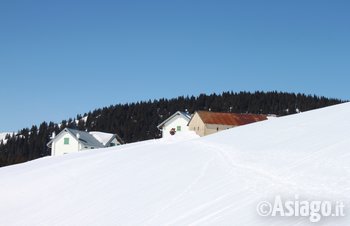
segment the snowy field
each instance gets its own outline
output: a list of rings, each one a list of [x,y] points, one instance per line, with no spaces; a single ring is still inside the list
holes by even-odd
[[[307,217],[262,217],[257,214],[256,207],[260,201],[271,200],[277,195],[287,198],[293,197],[297,194],[304,199],[313,200],[343,200],[346,204],[346,208],[350,207],[350,104],[348,103],[322,109],[261,122],[228,130],[203,138],[190,135],[180,139],[162,140],[153,140],[104,149],[84,152],[56,157],[48,157],[15,166],[0,168],[0,201],[1,225],[117,225],[154,226],[177,225],[249,226],[294,225],[331,225],[346,226],[350,225],[350,216],[324,218],[317,224],[312,224]]]

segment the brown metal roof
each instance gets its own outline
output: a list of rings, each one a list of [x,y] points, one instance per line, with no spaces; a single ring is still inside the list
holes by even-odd
[[[238,126],[247,124],[255,122],[262,121],[267,119],[267,115],[253,114],[248,114],[228,113],[213,112],[207,111],[197,111],[197,112],[202,120],[205,124],[212,124],[229,125]]]

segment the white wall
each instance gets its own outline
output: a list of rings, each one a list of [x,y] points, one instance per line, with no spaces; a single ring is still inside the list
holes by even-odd
[[[181,126],[181,131],[176,131],[176,133],[175,135],[179,133],[189,131],[187,124],[188,124],[189,120],[189,119],[182,115],[177,115],[165,124],[162,129],[162,138],[171,136],[170,131],[173,128],[177,129],[177,126]]]
[[[73,136],[68,133],[66,133],[61,135],[54,140],[52,144],[52,150],[51,155],[56,155],[54,156],[66,154],[67,153],[78,152],[81,148],[78,142]],[[69,138],[69,143],[68,145],[64,144],[64,138]]]

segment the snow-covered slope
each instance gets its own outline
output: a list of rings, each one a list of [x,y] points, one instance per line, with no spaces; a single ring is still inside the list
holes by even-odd
[[[271,200],[274,196],[293,197],[296,193],[305,199],[320,200],[341,200],[349,204],[350,196],[350,103],[252,124],[232,129],[203,138],[175,141],[153,140],[106,149],[96,150],[57,157],[48,157],[27,163],[0,169],[0,209],[2,225],[146,225],[154,226],[167,225],[212,225],[216,226],[235,225],[336,225],[345,226],[350,225],[350,217],[324,219],[318,224],[311,224],[307,218],[297,217],[260,217],[256,212],[256,204],[264,200]]]

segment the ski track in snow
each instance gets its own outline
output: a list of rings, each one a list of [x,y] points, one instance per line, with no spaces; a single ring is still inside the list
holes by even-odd
[[[201,171],[200,175],[196,178],[187,186],[185,190],[171,200],[168,205],[164,206],[163,208],[156,212],[154,216],[149,220],[145,222],[145,225],[149,226],[153,225],[152,222],[155,219],[159,217],[162,213],[163,212],[170,208],[173,205],[180,199],[184,197],[184,195],[192,192],[192,188],[205,176],[209,166],[213,161],[214,158],[211,159],[205,163]],[[165,224],[168,225],[170,224]]]

